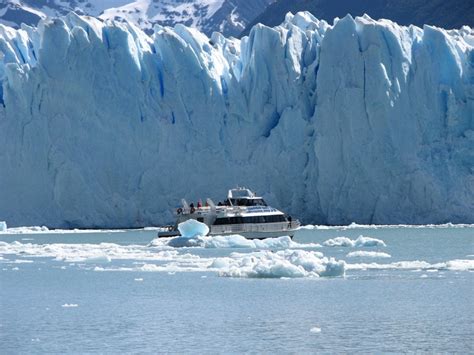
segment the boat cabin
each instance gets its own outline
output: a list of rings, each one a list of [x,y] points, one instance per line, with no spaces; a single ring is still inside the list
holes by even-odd
[[[266,202],[260,197],[255,196],[255,195],[251,190],[244,188],[235,188],[228,191],[228,197],[225,204],[232,206],[267,206]]]

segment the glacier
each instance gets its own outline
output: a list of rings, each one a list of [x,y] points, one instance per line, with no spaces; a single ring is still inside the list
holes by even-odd
[[[390,21],[347,16],[330,24],[304,12],[288,15],[282,25],[273,28],[257,25],[241,40],[215,33],[210,38],[194,29],[177,24],[174,28],[156,26],[151,37],[132,24],[104,21],[71,13],[63,17],[41,20],[37,28],[24,25],[19,30],[0,25],[0,218],[12,227],[22,225],[46,225],[50,227],[132,227],[173,222],[173,211],[183,196],[192,202],[209,196],[216,201],[224,199],[227,189],[236,185],[250,186],[272,204],[307,222],[323,224],[347,224],[351,222],[377,224],[474,223],[474,30],[468,27],[450,31],[434,27],[404,27]]]

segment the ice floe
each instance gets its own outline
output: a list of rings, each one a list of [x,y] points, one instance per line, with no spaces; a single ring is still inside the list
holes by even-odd
[[[349,271],[368,270],[409,270],[427,273],[441,271],[474,271],[474,259],[456,259],[434,263],[421,260],[403,261],[388,263],[367,262],[361,263],[349,263],[325,255],[320,251],[304,249],[305,244],[299,244],[286,237],[263,240],[247,240],[240,236],[227,236],[222,238],[211,237],[187,238],[200,241],[200,248],[241,248],[238,252],[228,252],[220,251],[217,256],[214,252],[203,255],[202,251],[196,250],[200,255],[193,253],[193,249],[179,249],[170,247],[163,239],[155,239],[151,245],[122,245],[111,243],[89,244],[38,244],[14,242],[0,242],[0,262],[4,264],[30,263],[41,257],[50,258],[56,261],[68,263],[68,267],[83,268],[100,272],[114,271],[135,272],[165,272],[169,273],[192,272],[216,273],[224,277],[259,278],[341,277]],[[354,241],[347,238],[350,242],[336,238],[332,239],[331,245],[386,245],[382,241],[372,238],[360,237]],[[389,258],[390,254],[377,251],[358,250],[346,254],[350,258]]]
[[[280,249],[289,248],[293,249],[298,248],[317,248],[322,246],[316,243],[306,243],[302,244],[295,242],[288,236],[284,236],[276,238],[269,238],[261,240],[255,239],[251,240],[239,235],[229,235],[225,236],[212,236],[205,237],[199,236],[192,238],[179,237],[171,238],[155,238],[148,246],[160,247],[167,246],[175,248],[186,247],[217,248],[242,248],[265,249]]]
[[[161,231],[165,228],[157,227],[151,227],[128,229],[50,229],[45,226],[33,226],[19,227],[7,228],[6,223],[4,229],[0,228],[0,234],[10,234],[14,235],[21,234],[79,234],[102,233],[124,233],[132,231]]]
[[[385,242],[382,240],[370,237],[366,237],[361,235],[355,240],[352,240],[346,237],[338,237],[328,240],[323,243],[324,246],[333,247],[365,247],[386,246]]]
[[[324,257],[322,253],[312,251],[296,250],[282,250],[277,252],[267,251],[261,251],[248,254],[232,253],[230,257],[222,258],[217,258],[209,268],[218,270],[220,276],[233,277],[264,278],[283,278],[316,277],[323,276],[327,277],[344,276],[345,270],[345,261],[337,261],[333,258]]]
[[[76,304],[71,304],[65,303],[67,304],[64,304],[60,307],[67,308],[76,308],[80,305]]]
[[[352,251],[354,252],[350,252],[345,256],[350,257],[358,257],[381,258],[391,258],[391,255],[387,253],[383,252],[367,251]]]
[[[108,262],[114,259],[119,260],[160,260],[165,261],[180,258],[191,259],[198,256],[187,254],[180,254],[175,250],[166,250],[166,248],[152,248],[142,245],[120,245],[112,243],[88,244],[67,244],[63,243],[43,244],[21,243],[17,241],[9,243],[0,241],[0,255],[8,255],[13,254],[32,257],[49,257],[59,261],[89,263],[99,263]]]
[[[108,263],[112,260],[110,256],[103,254],[105,255],[99,255],[83,259],[82,262],[87,263],[95,263],[93,264],[100,263]]]
[[[346,263],[346,270],[416,270],[424,270],[428,272],[435,272],[443,270],[456,271],[467,271],[474,270],[474,260],[468,260],[457,259],[449,261],[436,263],[429,263],[425,261],[402,261],[385,264],[375,263],[360,263],[354,264]]]

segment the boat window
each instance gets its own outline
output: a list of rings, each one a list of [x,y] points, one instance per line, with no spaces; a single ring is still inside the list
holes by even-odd
[[[241,206],[267,206],[267,205],[263,199],[256,199],[238,198],[234,198],[230,200],[232,204],[232,205]]]
[[[270,223],[285,222],[286,220],[284,216],[282,215],[271,215],[269,216],[265,216],[265,221],[266,223]]]
[[[263,199],[255,199],[250,201],[253,201],[253,205],[256,206],[267,206],[267,205]]]
[[[243,217],[239,216],[233,217],[220,217],[215,220],[214,225],[242,224],[251,223],[249,224],[256,223],[271,223],[286,222],[284,215],[271,215],[269,216],[255,216]]]

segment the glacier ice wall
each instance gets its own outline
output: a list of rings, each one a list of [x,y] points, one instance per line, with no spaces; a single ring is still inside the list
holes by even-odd
[[[216,200],[223,199],[229,186],[249,185],[274,205],[309,222],[340,224],[355,221],[361,223],[409,223],[474,222],[474,32],[470,27],[448,31],[432,27],[401,27],[391,21],[346,17],[330,25],[305,13],[289,14],[282,25],[271,29],[259,24],[241,41],[215,33],[211,39],[195,30],[182,26],[157,28],[152,38],[132,25],[100,21],[71,14],[62,18],[41,21],[37,29],[25,26],[19,31],[0,25],[0,79],[2,83],[0,113],[0,218],[12,226],[42,224],[58,227],[126,227],[157,224],[173,220],[171,212],[183,196],[192,201],[209,196]]]

